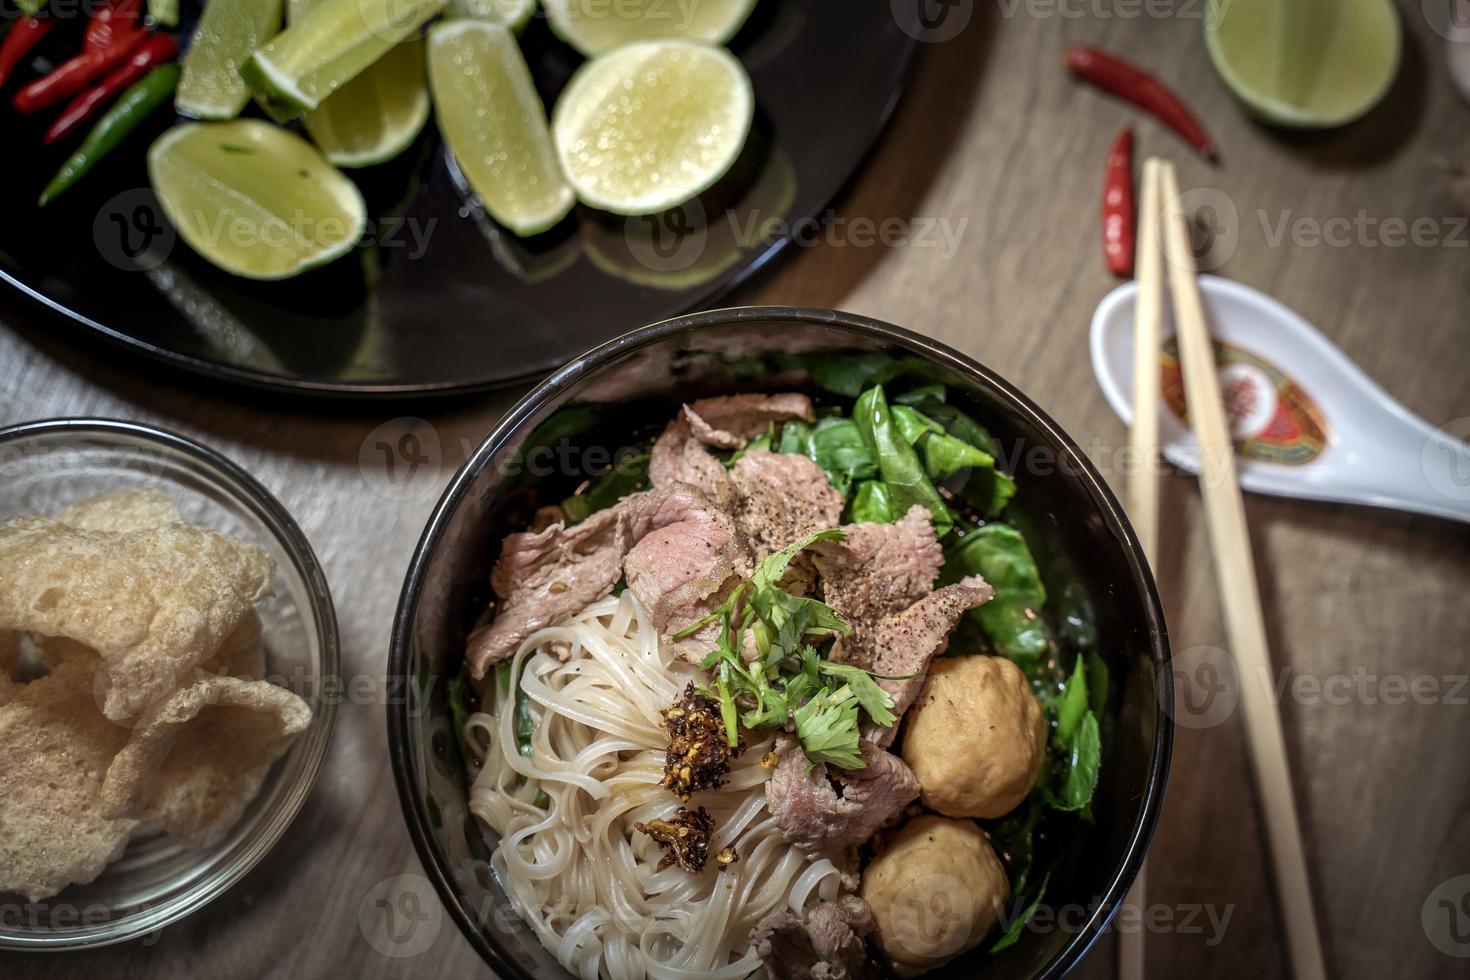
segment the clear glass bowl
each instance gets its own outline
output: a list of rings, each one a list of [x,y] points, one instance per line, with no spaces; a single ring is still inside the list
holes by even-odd
[[[123,857],[90,884],[73,886],[44,902],[30,903],[15,894],[0,893],[0,948],[35,950],[84,948],[125,941],[156,931],[207,904],[246,874],[280,840],[312,788],[326,752],[332,728],[340,663],[335,613],[325,576],[303,533],[283,507],[259,482],[219,454],[173,433],[137,423],[100,419],[64,419],[27,423],[0,429],[0,521],[23,515],[52,513],[76,501],[104,492],[145,485],[158,486],[176,499],[186,520],[257,544],[276,560],[275,594],[257,608],[263,618],[268,678],[305,698],[314,710],[311,725],[272,768],[261,791],[226,837],[212,848],[186,849],[157,829],[139,828]]]

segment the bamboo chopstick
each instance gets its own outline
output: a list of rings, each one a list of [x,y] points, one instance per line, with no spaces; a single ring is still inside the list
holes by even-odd
[[[1158,487],[1154,467],[1158,452],[1159,369],[1160,329],[1164,285],[1163,256],[1159,233],[1159,161],[1153,157],[1144,162],[1139,220],[1133,357],[1132,424],[1129,431],[1130,463],[1127,486],[1127,510],[1150,567],[1156,563],[1158,526]],[[1145,973],[1145,939],[1143,911],[1147,903],[1147,862],[1140,867],[1134,884],[1123,903],[1135,911],[1130,917],[1139,928],[1118,932],[1118,980],[1143,980]]]
[[[1236,667],[1253,772],[1262,804],[1275,885],[1285,923],[1289,955],[1295,980],[1315,980],[1326,976],[1281,720],[1271,699],[1272,667],[1234,454],[1201,297],[1197,288],[1195,258],[1189,242],[1188,218],[1180,202],[1177,177],[1171,163],[1162,162],[1160,190],[1164,209],[1164,242],[1189,418],[1200,448],[1199,476],[1228,639]]]

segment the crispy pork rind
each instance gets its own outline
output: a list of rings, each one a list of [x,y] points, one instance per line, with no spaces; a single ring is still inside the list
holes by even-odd
[[[124,749],[114,758],[101,791],[101,812],[106,816],[158,821],[165,830],[189,847],[209,847],[221,840],[258,793],[271,766],[309,724],[312,710],[299,696],[269,683],[214,675],[180,689],[146,714]]]
[[[200,665],[200,670],[216,675],[222,675],[260,681],[266,677],[266,661],[263,640],[263,623],[258,613],[252,609],[247,611],[235,629],[224,641],[219,651],[212,657]]]
[[[128,741],[129,731],[107,720],[98,709],[85,662],[62,664],[49,675],[16,688],[13,700],[0,707],[0,850],[0,892],[17,892],[33,903],[53,896],[69,885],[89,883],[120,856],[136,823],[130,819],[111,819],[101,816],[97,802],[109,764]]]
[[[123,532],[146,530],[181,521],[181,515],[173,499],[154,486],[115,491],[92,497],[74,504],[57,514],[55,519],[61,523],[85,530]]]
[[[107,675],[104,714],[119,722],[136,716],[188,677],[192,669],[212,656],[252,606],[269,592],[273,563],[262,550],[214,532],[181,523],[125,533],[90,531],[42,518],[22,518],[0,525],[0,629],[21,629],[49,636],[65,636],[99,652]]]

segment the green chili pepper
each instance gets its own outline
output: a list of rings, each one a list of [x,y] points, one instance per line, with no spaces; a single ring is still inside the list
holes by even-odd
[[[43,207],[80,180],[96,163],[119,145],[139,124],[172,96],[180,75],[178,64],[167,64],[157,68],[125,90],[115,105],[98,120],[75,153],[68,158],[41,194],[39,204]]]

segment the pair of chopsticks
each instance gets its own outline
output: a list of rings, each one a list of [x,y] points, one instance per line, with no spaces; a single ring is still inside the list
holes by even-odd
[[[1198,289],[1196,259],[1190,243],[1189,218],[1181,204],[1177,176],[1172,163],[1151,157],[1144,165],[1141,201],[1134,354],[1133,419],[1129,441],[1137,466],[1128,481],[1128,510],[1147,557],[1154,564],[1158,526],[1157,482],[1149,465],[1158,455],[1160,326],[1166,273],[1173,305],[1189,419],[1200,450],[1199,477],[1229,645],[1235,662],[1253,773],[1261,800],[1275,887],[1281,906],[1293,975],[1298,980],[1317,980],[1326,976],[1281,720],[1271,699],[1270,682],[1273,673],[1235,458],[1203,304]],[[1143,932],[1120,933],[1119,957],[1120,977],[1127,980],[1143,977]],[[1125,901],[1144,906],[1144,872],[1141,868],[1137,885]]]

